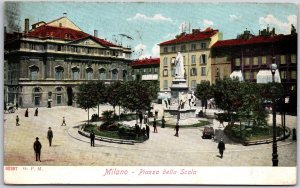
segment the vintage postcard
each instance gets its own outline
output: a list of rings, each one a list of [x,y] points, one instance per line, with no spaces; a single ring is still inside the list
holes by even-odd
[[[67,2],[47,1],[36,2],[22,1],[6,1],[4,5],[3,72],[3,88],[4,184],[93,184],[228,185],[295,185],[297,181],[297,62],[298,19],[299,5],[292,1],[284,3],[228,2],[211,3],[199,2],[91,2],[71,1]]]

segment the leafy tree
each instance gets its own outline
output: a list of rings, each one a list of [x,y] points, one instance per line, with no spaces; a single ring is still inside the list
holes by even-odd
[[[95,83],[94,81],[96,92],[94,95],[96,98],[98,105],[98,117],[99,115],[99,106],[100,104],[104,104],[107,100],[107,92],[106,94],[107,89],[103,81],[96,81]]]
[[[112,105],[114,110],[114,115],[115,113],[115,108],[118,104],[120,107],[121,101],[121,97],[123,96],[123,92],[121,88],[121,87],[123,83],[122,83],[118,81],[116,82],[115,82],[110,85],[106,88],[106,98],[108,103]]]
[[[196,97],[201,100],[202,104],[204,104],[205,105],[205,109],[206,109],[207,109],[207,100],[208,100],[213,97],[213,93],[212,88],[209,81],[202,81],[201,83],[197,85],[196,89],[195,94]],[[203,109],[203,105],[202,106],[202,111]],[[206,110],[205,111],[206,114]]]
[[[97,92],[97,90],[95,86],[94,82],[87,82],[89,83],[84,83],[79,85],[78,88],[78,92],[76,100],[79,105],[79,107],[84,109],[88,111],[88,125],[89,123],[89,109],[92,108],[96,107],[98,103],[97,98],[95,95]]]

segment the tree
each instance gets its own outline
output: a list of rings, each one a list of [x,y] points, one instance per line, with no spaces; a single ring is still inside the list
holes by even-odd
[[[93,83],[95,86],[96,92],[95,94],[98,105],[98,117],[99,115],[99,106],[100,104],[104,104],[107,100],[107,92],[106,94],[107,89],[103,81],[97,81]]]
[[[107,102],[113,106],[114,112],[114,116],[115,114],[115,108],[118,104],[120,107],[121,99],[122,95],[123,97],[123,92],[121,88],[122,84],[122,83],[118,81],[116,82],[115,82],[110,85],[106,88],[106,96]]]
[[[205,106],[205,112],[206,114],[207,104],[207,100],[208,100],[213,97],[212,87],[210,86],[210,82],[208,81],[202,81],[201,83],[197,85],[196,89],[195,94],[196,97],[201,100],[202,104],[204,104]],[[202,106],[202,111],[203,109],[203,105]]]
[[[97,106],[98,103],[97,98],[95,95],[97,93],[97,89],[95,86],[94,82],[87,82],[89,83],[84,83],[79,85],[78,88],[78,92],[76,100],[79,105],[79,107],[84,109],[88,111],[88,125],[89,123],[89,109]]]

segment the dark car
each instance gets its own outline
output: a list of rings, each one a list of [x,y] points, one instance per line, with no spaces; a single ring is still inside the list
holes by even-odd
[[[205,138],[211,138],[209,139],[214,138],[214,131],[213,127],[204,127],[202,138],[204,139]]]

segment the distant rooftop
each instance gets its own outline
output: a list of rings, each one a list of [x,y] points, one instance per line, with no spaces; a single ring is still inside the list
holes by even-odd
[[[144,58],[146,59],[136,60],[134,61],[131,66],[141,66],[146,65],[144,66],[149,65],[159,65],[160,63],[160,58]]]

